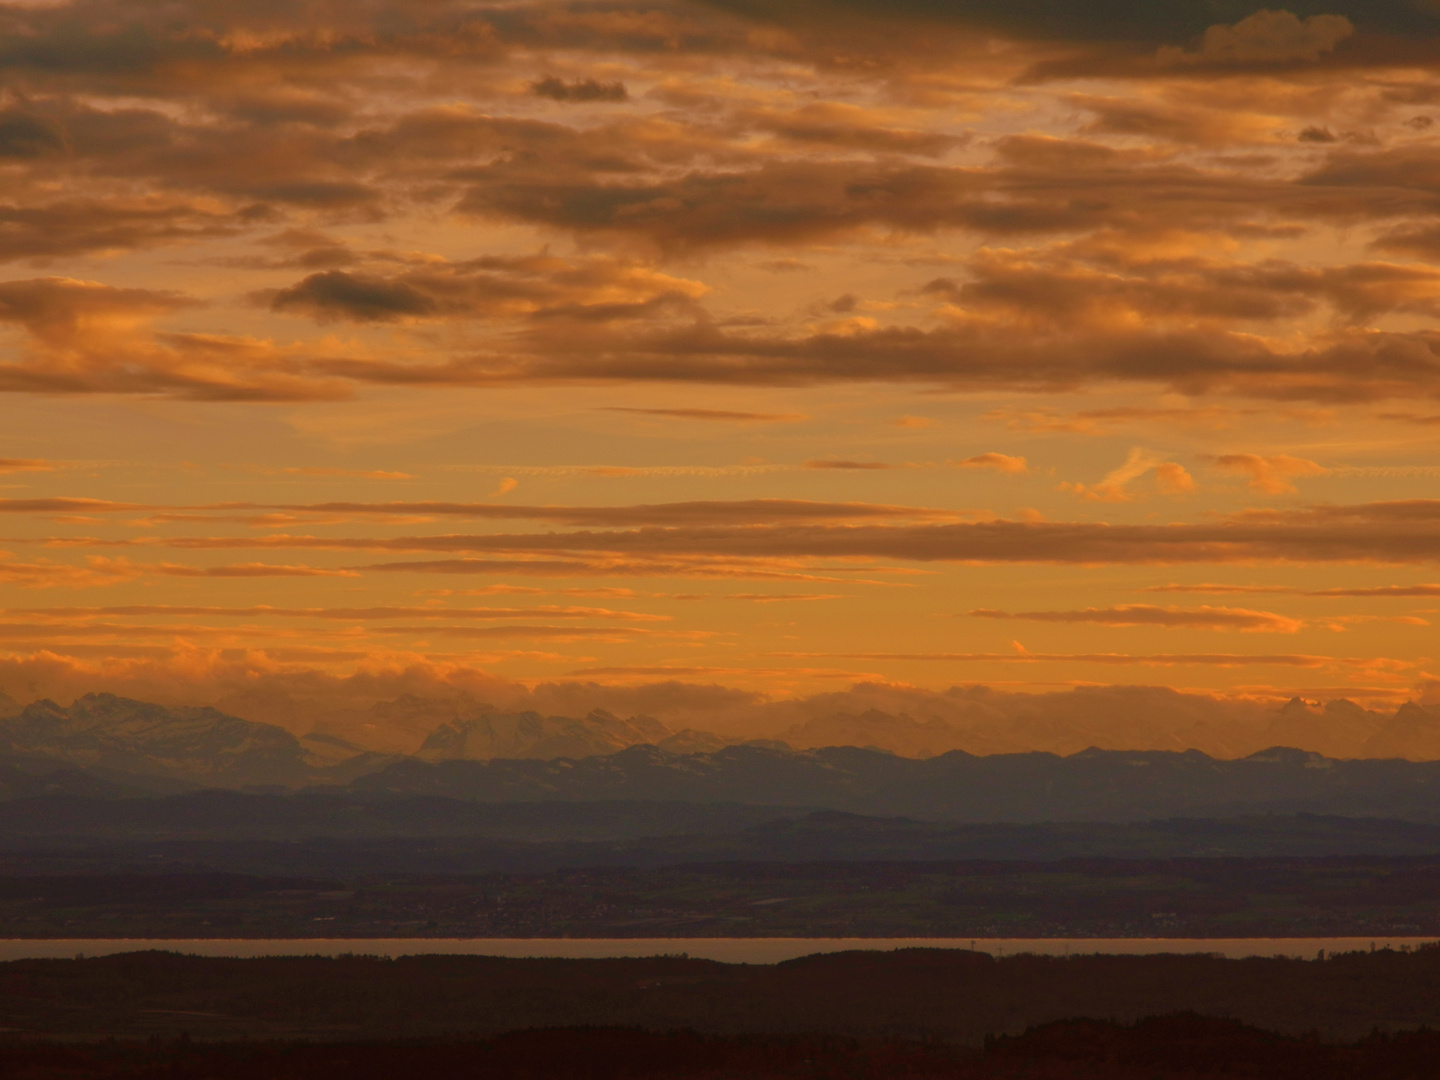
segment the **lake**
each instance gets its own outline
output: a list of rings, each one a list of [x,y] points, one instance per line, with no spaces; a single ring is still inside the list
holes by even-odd
[[[393,957],[429,954],[583,958],[634,957],[674,954],[731,963],[770,964],[807,955],[852,950],[886,951],[907,948],[973,948],[998,956],[1026,953],[1057,955],[1103,953],[1108,954],[1213,953],[1227,957],[1278,956],[1314,958],[1322,948],[1328,953],[1410,948],[1436,941],[1425,937],[1213,939],[1128,938],[1112,939],[798,938],[502,939],[393,938],[353,939],[0,939],[0,960],[108,955],[143,950],[162,950],[209,957],[360,954]]]

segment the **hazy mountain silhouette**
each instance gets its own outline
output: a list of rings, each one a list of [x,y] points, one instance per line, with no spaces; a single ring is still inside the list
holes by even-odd
[[[785,730],[785,741],[750,740],[689,729],[677,732],[649,716],[622,717],[598,708],[582,718],[494,710],[470,701],[449,702],[412,757],[371,752],[356,742],[321,730],[299,737],[280,726],[241,719],[208,707],[174,707],[91,693],[68,707],[41,700],[0,719],[0,762],[8,768],[0,799],[54,792],[81,794],[162,793],[209,787],[294,789],[316,785],[352,785],[356,793],[425,794],[480,801],[606,800],[625,799],[752,803],[971,821],[1124,820],[1154,816],[1234,814],[1257,809],[1430,818],[1440,813],[1420,796],[1440,773],[1440,707],[1407,703],[1389,717],[1342,699],[1317,707],[1296,698],[1271,715],[1267,732],[1277,747],[1304,745],[1306,750],[1264,751],[1229,760],[1190,750],[1087,750],[1077,754],[975,752],[953,745],[977,742],[954,722],[936,716],[921,720],[874,710],[819,716]],[[431,704],[418,699],[386,703],[413,719],[429,714]]]
[[[1382,729],[1376,732],[1367,742],[1364,749],[1367,757],[1403,757],[1415,760],[1432,760],[1440,758],[1440,707],[1428,707],[1406,702]]]
[[[432,795],[493,802],[520,801],[636,799],[819,807],[870,814],[902,814],[936,821],[1125,821],[1174,816],[1222,817],[1255,812],[1297,812],[1394,817],[1425,821],[1440,819],[1440,762],[1414,763],[1401,760],[1339,761],[1296,749],[1277,748],[1234,761],[1217,760],[1199,752],[1089,750],[1066,758],[1044,753],[978,757],[958,751],[919,761],[876,750],[846,747],[799,751],[743,744],[708,754],[676,755],[651,746],[633,747],[609,756],[557,761],[400,761],[351,783],[355,792]]]
[[[809,749],[832,746],[857,746],[884,749],[908,757],[932,757],[953,750],[977,751],[973,734],[938,717],[920,722],[903,713],[896,716],[872,709],[859,714],[840,712],[792,726],[780,735],[782,741],[796,748]]]
[[[465,760],[579,758],[610,754],[632,745],[661,742],[673,734],[665,725],[644,716],[623,720],[604,710],[594,710],[582,720],[558,716],[545,717],[535,712],[484,714],[440,725],[426,739],[415,756],[428,761]]]
[[[293,734],[279,727],[242,720],[209,708],[173,708],[102,694],[88,694],[66,709],[49,700],[38,701],[0,722],[0,740],[13,755],[40,757],[83,767],[98,775],[162,778],[202,785],[293,784],[312,779],[319,763]]]

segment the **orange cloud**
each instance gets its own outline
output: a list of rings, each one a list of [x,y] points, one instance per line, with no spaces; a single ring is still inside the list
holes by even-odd
[[[1327,476],[1331,471],[1315,462],[1285,454],[1266,456],[1251,454],[1227,454],[1209,458],[1215,466],[1225,470],[1243,473],[1248,476],[1251,490],[1267,494],[1295,494],[1298,489],[1286,478],[1298,476]]]
[[[1154,470],[1157,488],[1162,494],[1173,495],[1187,494],[1195,490],[1194,481],[1184,467],[1176,463],[1166,461],[1138,447],[1132,448],[1125,463],[1110,472],[1099,484],[1062,483],[1057,490],[1073,492],[1090,501],[1116,503],[1132,501],[1136,496],[1127,485]]]
[[[1137,604],[1067,611],[1008,612],[989,609],[972,610],[969,614],[975,617],[1069,623],[1092,623],[1116,627],[1152,626],[1170,629],[1236,630],[1244,632],[1296,633],[1306,625],[1303,621],[1268,612],[1239,608],[1202,606],[1190,609]]]
[[[1002,473],[1021,474],[1029,471],[1028,461],[1023,457],[1013,456],[992,452],[988,452],[955,462],[954,466],[958,468],[980,468],[993,469]]]

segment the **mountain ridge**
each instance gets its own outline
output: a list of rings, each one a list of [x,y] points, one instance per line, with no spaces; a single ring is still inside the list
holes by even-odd
[[[1342,814],[1349,816],[1390,816],[1420,821],[1440,820],[1440,762],[1339,760],[1280,746],[1230,762],[1195,751],[1115,751],[1093,748],[1065,758],[1045,752],[981,756],[955,751],[929,759],[910,759],[874,749],[838,747],[799,751],[745,744],[706,754],[673,755],[653,746],[632,747],[605,757],[550,761],[517,760],[425,762],[408,758],[353,780],[348,789],[357,793],[427,795],[492,802],[636,799],[812,807],[865,814],[900,815],[943,821],[1127,821],[1170,816],[1226,817],[1253,812]]]

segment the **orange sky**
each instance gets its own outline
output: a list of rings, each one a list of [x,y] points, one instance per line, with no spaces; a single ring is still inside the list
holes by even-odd
[[[203,704],[274,678],[412,677],[479,688],[554,682],[714,684],[783,699],[869,682],[1043,690],[1095,684],[1146,684],[1245,697],[1348,697],[1379,707],[1436,696],[1440,568],[1440,9],[1419,0],[1377,0],[1259,11],[1247,5],[843,0],[808,3],[87,0],[0,5],[0,652],[0,688],[18,700],[104,689]]]

